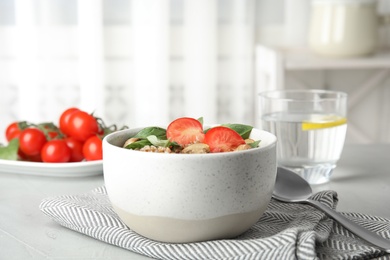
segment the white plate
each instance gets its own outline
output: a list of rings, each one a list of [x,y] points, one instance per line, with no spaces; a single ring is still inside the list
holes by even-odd
[[[97,175],[101,175],[103,172],[103,165],[102,160],[94,161],[89,161],[66,163],[48,163],[32,162],[20,161],[4,160],[0,159],[0,173],[11,173],[25,175],[36,175],[40,176],[61,177],[83,177]]]

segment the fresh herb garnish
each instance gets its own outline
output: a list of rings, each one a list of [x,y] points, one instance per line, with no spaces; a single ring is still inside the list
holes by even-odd
[[[240,136],[244,139],[248,139],[253,128],[252,126],[241,124],[223,124],[222,126],[228,127],[229,128],[235,131],[240,134]]]
[[[11,160],[17,160],[18,156],[19,140],[20,139],[15,138],[10,141],[7,146],[0,146],[0,159]]]
[[[149,140],[151,144],[157,147],[158,146],[164,147],[168,147],[173,144],[171,143],[173,142],[168,141],[170,140],[164,139],[159,139],[158,137],[154,135],[151,135],[147,137],[147,140]]]
[[[166,136],[166,131],[164,128],[158,127],[146,127],[137,133],[134,137],[135,138],[143,139],[147,139],[147,137],[153,135],[160,139],[167,139]]]
[[[145,139],[141,139],[137,141],[129,144],[130,145],[125,146],[125,148],[130,149],[140,149],[144,147],[144,146],[151,145],[151,142],[149,140]]]
[[[259,145],[261,141],[262,140],[258,140],[251,143],[247,143],[249,144],[251,148],[255,148],[259,147]]]

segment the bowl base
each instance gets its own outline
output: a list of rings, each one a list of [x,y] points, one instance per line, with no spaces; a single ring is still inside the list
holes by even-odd
[[[186,220],[166,217],[150,216],[141,216],[132,214],[125,211],[114,205],[113,206],[114,210],[120,218],[130,229],[143,236],[150,239],[162,242],[177,243],[185,243],[206,241],[218,239],[224,239],[233,238],[243,233],[256,223],[266,209],[266,207],[252,212],[234,214],[210,219],[194,220]]]

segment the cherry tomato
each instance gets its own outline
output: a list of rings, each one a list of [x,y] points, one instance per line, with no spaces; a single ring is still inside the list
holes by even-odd
[[[70,149],[65,141],[60,139],[55,139],[57,140],[51,140],[47,142],[46,143],[43,147],[41,151],[41,155],[42,159],[43,162],[56,163],[60,163],[67,162],[70,160],[71,154],[71,149]]]
[[[7,140],[8,142],[12,140],[12,139],[19,138],[21,133],[21,131],[19,132],[20,131],[16,131],[12,132],[8,137]]]
[[[20,136],[21,131],[19,127],[18,122],[12,122],[6,129],[6,134],[5,132],[6,138],[6,139],[9,143],[9,141]]]
[[[91,115],[83,111],[79,110],[80,111],[76,111],[70,115],[68,123],[69,136],[70,136],[78,140],[83,142],[87,140],[88,138],[97,134],[99,130],[99,127],[97,122],[95,118]]]
[[[84,158],[83,151],[83,144],[82,142],[77,140],[72,137],[67,137],[69,138],[65,138],[64,140],[70,149],[71,151],[71,155],[69,161],[70,162],[78,162],[83,160]]]
[[[54,131],[50,131],[47,133],[49,137],[49,140],[57,138],[59,135],[60,134]]]
[[[36,128],[25,128],[20,134],[19,141],[19,145],[20,149],[25,155],[32,156],[40,154],[42,148],[47,141],[45,136],[43,132],[40,130]]]
[[[19,160],[34,162],[42,162],[42,159],[40,154],[32,155],[28,155],[24,154],[19,148],[18,152]]]
[[[232,151],[242,144],[245,144],[245,140],[235,131],[227,127],[219,126],[217,127],[212,128],[205,134],[204,143],[206,143],[210,148],[210,152],[214,153],[217,152],[227,152]]]
[[[86,140],[86,141],[83,146],[83,152],[84,156],[87,161],[100,160],[102,160],[103,155],[102,150],[102,141],[99,137],[95,135]]]
[[[41,129],[45,133],[48,140],[48,141],[54,139],[58,139],[62,138],[62,134],[60,132],[59,128],[55,125],[52,123],[41,123],[43,124],[39,124],[39,129]]]
[[[27,156],[26,160],[28,161],[35,162],[42,162],[42,159],[40,154],[36,154],[38,155],[31,156]]]
[[[59,121],[59,127],[62,133],[66,134],[64,135],[69,135],[69,119],[72,114],[77,111],[79,111],[79,109],[74,107],[73,107],[66,109],[61,115]]]
[[[167,129],[166,135],[169,140],[177,143],[182,146],[194,143],[203,142],[204,137],[203,128],[202,124],[197,120],[192,118],[184,117],[183,118],[179,118],[170,123]]]

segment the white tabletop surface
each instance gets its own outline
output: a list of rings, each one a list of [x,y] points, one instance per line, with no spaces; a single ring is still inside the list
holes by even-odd
[[[38,206],[43,198],[57,195],[61,195],[82,193],[104,184],[103,176],[98,176],[78,178],[61,178],[38,176],[31,176],[6,173],[0,173],[0,259],[125,259],[148,259],[145,257],[99,241],[63,227],[53,221],[39,210]],[[390,218],[390,171],[388,167],[390,163],[390,145],[379,145],[346,145],[341,159],[333,175],[331,182],[313,187],[315,191],[329,189],[337,191],[339,198],[338,211],[345,212],[355,212]]]

